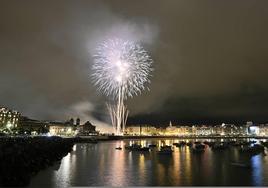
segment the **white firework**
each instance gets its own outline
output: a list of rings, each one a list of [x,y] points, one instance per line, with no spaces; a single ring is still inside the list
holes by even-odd
[[[116,106],[109,105],[108,109],[109,109],[111,116],[112,122],[114,125],[116,134],[120,134],[122,132],[121,127],[123,127],[123,132],[126,121],[128,112],[124,103],[124,102],[128,97],[132,97],[141,93],[146,87],[145,85],[150,82],[149,78],[150,78],[152,70],[152,65],[153,61],[146,51],[144,50],[142,46],[137,43],[131,41],[115,38],[117,39],[109,39],[100,44],[97,48],[94,56],[94,62],[92,68],[92,73],[91,77],[94,84],[98,89],[101,92],[105,95],[110,97],[116,101]]]
[[[97,47],[96,52],[94,56],[94,63],[92,67],[92,78],[93,82],[98,89],[100,91],[106,95],[115,98],[119,98],[119,90],[122,89],[125,91],[124,99],[125,98],[140,94],[145,88],[145,84],[150,82],[149,80],[150,74],[152,70],[152,60],[145,50],[138,44],[134,42],[120,39],[108,39],[102,43]]]

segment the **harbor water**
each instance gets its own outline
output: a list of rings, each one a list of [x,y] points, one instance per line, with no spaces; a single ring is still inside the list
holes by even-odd
[[[210,147],[206,147],[204,152],[198,153],[192,152],[189,146],[176,147],[172,145],[183,140],[178,139],[128,139],[130,140],[106,141],[100,142],[96,144],[84,143],[74,145],[73,151],[63,158],[60,162],[49,168],[39,172],[36,176],[33,177],[31,182],[30,187],[36,187],[40,186],[51,187],[92,186],[189,186],[216,186],[268,186],[268,156],[266,156],[266,148],[264,153],[252,156],[241,153],[237,147],[232,146],[227,149],[214,151]],[[157,147],[153,148],[148,152],[132,151],[126,150],[124,147],[136,143],[145,146],[156,143]],[[162,145],[171,145],[174,151],[171,155],[162,155],[157,152]],[[245,167],[232,164],[247,164],[251,167],[245,168]],[[116,150],[115,148],[121,146],[123,150]],[[197,140],[184,140],[187,142]]]

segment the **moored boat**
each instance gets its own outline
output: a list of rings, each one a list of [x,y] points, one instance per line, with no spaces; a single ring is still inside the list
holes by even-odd
[[[148,147],[142,147],[138,149],[137,150],[137,151],[146,152],[150,150],[150,148]]]
[[[159,149],[158,154],[172,154],[173,150],[172,150],[171,146],[161,146],[160,151]]]
[[[252,155],[256,155],[264,152],[264,146],[259,144],[255,144],[252,146],[243,146],[240,148],[240,152],[247,153]]]
[[[144,152],[145,151],[149,151],[150,148],[148,147],[141,147],[143,146],[136,144],[134,144],[130,146],[125,146],[125,149],[132,151],[139,151]]]
[[[134,144],[133,145],[125,146],[125,149],[133,151],[133,150],[137,150],[142,147],[140,146],[142,145]]]
[[[202,152],[205,151],[205,145],[203,144],[194,144],[191,148],[192,151],[196,153]]]
[[[184,146],[180,143],[173,143],[174,146],[179,147]]]
[[[186,143],[186,145],[190,147],[194,144],[192,142],[190,142]]]

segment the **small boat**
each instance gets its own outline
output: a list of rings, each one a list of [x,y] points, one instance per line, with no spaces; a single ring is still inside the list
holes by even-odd
[[[183,145],[180,143],[173,143],[173,145],[177,147],[181,147]]]
[[[194,153],[197,153],[205,151],[205,145],[203,144],[194,144],[192,148],[191,148]]]
[[[264,151],[264,149],[265,149],[263,145],[259,144],[255,144],[254,143],[253,148],[260,151]]]
[[[172,150],[171,146],[161,146],[160,151],[156,152],[159,154],[172,154],[173,150]]]
[[[155,147],[157,147],[157,145],[155,144],[150,144],[149,146],[150,148]]]
[[[122,150],[122,147],[117,147],[114,149],[118,150]]]
[[[141,145],[135,144],[134,144],[130,146],[125,146],[125,149],[132,151],[139,151],[144,152],[145,151],[149,151],[149,147],[141,147]]]
[[[211,142],[207,145],[210,147],[212,147],[217,143],[215,142]]]
[[[208,147],[213,147],[215,144],[215,142],[204,141],[203,143],[206,145],[210,146]]]
[[[129,146],[125,146],[125,149],[133,151],[133,150],[137,150],[142,147],[140,146],[142,145],[135,144]]]
[[[135,151],[148,152],[150,148],[148,147],[142,147],[138,149]]]
[[[252,146],[245,146],[241,147],[240,151],[242,152],[251,154],[256,155],[261,153],[264,152],[264,146],[259,144],[255,144]]]
[[[193,143],[191,142],[186,143],[187,146],[192,147]]]

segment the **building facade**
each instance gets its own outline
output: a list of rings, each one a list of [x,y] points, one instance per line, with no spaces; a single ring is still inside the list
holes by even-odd
[[[7,109],[9,108],[1,107],[0,110],[0,128],[6,128],[11,129],[9,128],[14,128],[18,127],[19,120],[20,116],[20,113],[18,111]]]
[[[138,135],[145,136],[152,136],[157,135],[162,136],[160,135],[167,136],[237,136],[243,136],[252,134],[252,131],[250,132],[247,131],[247,126],[243,125],[226,124],[212,125],[194,125],[190,126],[186,125],[172,125],[170,122],[170,125],[166,127],[159,127],[159,128],[149,125],[139,125],[127,126],[125,130],[125,135],[140,136]],[[268,137],[268,123],[267,125],[263,125],[259,127],[256,134],[261,135],[267,135]]]
[[[87,122],[83,124],[78,126],[77,129],[77,136],[87,136],[96,135],[99,133],[96,130],[96,126],[92,125],[88,120]]]
[[[48,123],[43,121],[33,119],[23,116],[21,116],[19,120],[18,129],[17,128],[17,133],[21,134],[25,133],[35,135],[39,134],[43,134],[48,133],[49,129]]]
[[[72,117],[69,121],[63,122],[49,122],[49,131],[50,135],[57,136],[75,136],[77,133],[77,127],[75,123],[73,118]]]

